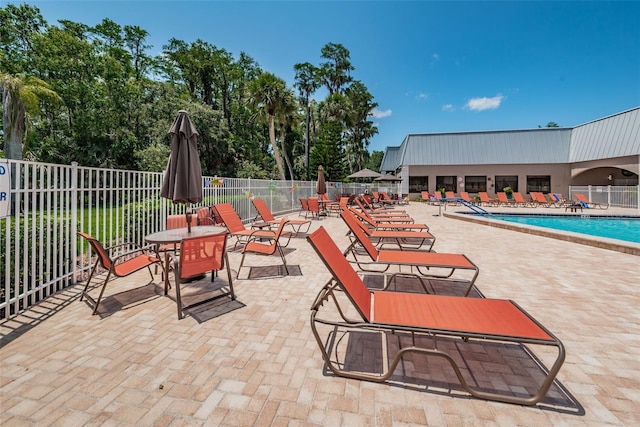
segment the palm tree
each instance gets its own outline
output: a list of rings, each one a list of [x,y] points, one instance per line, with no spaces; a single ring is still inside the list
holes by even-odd
[[[59,100],[59,96],[42,80],[32,76],[21,75],[13,76],[7,73],[0,73],[0,87],[2,91],[4,146],[5,156],[10,159],[22,159],[23,142],[27,126],[27,119],[29,115],[35,115],[40,113],[40,99]]]
[[[263,72],[254,80],[250,84],[250,90],[253,101],[258,106],[262,107],[267,116],[269,131],[269,137],[277,167],[282,181],[286,180],[282,161],[275,137],[275,120],[277,109],[286,91],[286,84],[284,80],[268,72]]]
[[[294,170],[286,145],[286,128],[293,123],[297,122],[297,105],[294,94],[292,90],[286,90],[283,97],[281,99],[277,111],[279,126],[279,138],[282,145],[282,150],[284,158],[288,168],[291,181],[294,179]]]

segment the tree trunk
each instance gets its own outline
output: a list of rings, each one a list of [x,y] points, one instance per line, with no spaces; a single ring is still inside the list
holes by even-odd
[[[282,180],[286,182],[286,179],[279,150],[277,146],[275,135],[275,119],[274,115],[269,115],[269,136],[273,151],[276,163]]]
[[[3,84],[3,113],[4,149],[6,158],[20,160],[22,159],[22,144],[24,132],[25,114],[24,106],[20,98],[15,96],[10,89],[8,84]]]
[[[283,151],[283,155],[289,171],[290,179],[292,182],[294,179],[294,172],[292,164],[290,158],[286,149],[285,140],[286,135],[285,130],[285,126],[284,124],[280,124],[280,138],[282,146]]]

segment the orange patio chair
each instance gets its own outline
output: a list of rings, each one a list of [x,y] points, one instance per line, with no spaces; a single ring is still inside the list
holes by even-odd
[[[488,192],[479,192],[478,194],[480,198],[480,204],[486,206],[497,206],[498,202],[498,200],[493,198],[490,198],[487,193]]]
[[[595,202],[593,202],[589,201],[585,195],[580,193],[575,194],[577,200],[582,204],[584,208],[591,208],[608,209],[609,205],[607,204],[603,204],[605,205]]]
[[[248,229],[243,222],[233,206],[229,203],[220,203],[215,205],[216,210],[228,231],[231,236],[236,238],[234,245],[234,251],[238,244],[244,244],[251,238],[259,237],[267,239],[273,238],[275,232],[271,230],[256,230]],[[290,239],[293,233],[289,231],[284,231],[282,234]],[[287,246],[289,239],[287,243],[283,246]]]
[[[269,256],[278,253],[282,260],[286,275],[290,274],[289,273],[283,248],[279,241],[283,234],[283,230],[287,223],[288,222],[286,218],[282,218],[276,231],[268,239],[258,234],[259,230],[255,230],[255,234],[249,237],[242,250],[242,257],[238,269],[236,278],[239,278],[240,272],[244,263],[247,253],[251,253]]]
[[[392,264],[398,266],[398,272],[388,277],[387,284],[392,283],[395,277],[402,276],[410,276],[418,278],[425,292],[430,293],[423,278],[444,279],[450,279],[457,271],[469,271],[473,273],[472,278],[463,282],[468,284],[464,295],[469,296],[479,272],[479,268],[463,254],[439,253],[427,251],[407,250],[378,250],[367,237],[357,223],[357,219],[346,210],[341,215],[355,239],[348,248],[344,251],[344,255],[362,271],[377,273],[386,273]],[[402,271],[402,267],[409,267],[409,272]],[[358,244],[364,249],[364,253],[358,249]],[[460,278],[454,281],[461,283]]]
[[[354,200],[356,204],[360,208],[363,213],[369,216],[378,220],[384,220],[382,219],[390,220],[387,222],[410,222],[408,223],[415,221],[404,211],[394,210],[390,210],[383,208],[379,210],[372,210],[364,205],[363,199],[359,198],[355,198]]]
[[[316,218],[320,219],[320,215],[322,211],[319,201],[317,197],[309,197],[307,200],[309,215],[310,213],[313,219],[314,215]]]
[[[468,192],[462,191],[459,192],[460,198],[461,198],[467,202],[472,203],[476,202],[475,201],[471,199]]]
[[[395,246],[402,250],[407,249],[421,249],[428,245],[426,250],[430,252],[437,238],[427,231],[404,230],[383,230],[371,229],[361,221],[356,222],[372,242],[376,244],[376,247],[381,248],[390,244]],[[354,214],[347,210],[350,216]]]
[[[258,217],[263,221],[269,224],[270,228],[279,226],[280,220],[276,219],[273,215],[266,203],[263,199],[253,199],[252,202],[258,213]],[[294,233],[294,236],[301,232],[306,233],[309,229],[311,225],[311,221],[307,220],[293,219],[287,219],[288,223],[291,226]],[[302,228],[306,226],[303,232]]]
[[[128,276],[142,269],[147,268],[151,277],[152,282],[154,278],[150,266],[160,264],[160,260],[156,255],[152,246],[148,246],[142,247],[136,243],[130,242],[120,244],[105,248],[98,240],[86,233],[79,231],[77,234],[88,241],[97,258],[80,298],[81,302],[85,298],[93,307],[93,315],[97,314],[98,308],[109,280],[113,278],[119,278]],[[100,287],[100,291],[96,300],[88,294],[88,290],[90,283],[99,264],[108,272]]]
[[[513,192],[513,198],[517,206],[525,207],[529,207],[532,206],[530,202],[526,201],[523,196],[520,192]]]
[[[174,263],[178,319],[183,319],[186,310],[229,295],[231,300],[235,300],[233,285],[226,249],[227,236],[224,232],[216,235],[200,236],[183,239],[180,245],[180,254]],[[197,292],[191,294],[187,297],[191,300],[198,296],[196,300],[186,305],[184,304],[181,286],[189,283],[189,287],[197,289]],[[205,286],[202,281],[194,281],[190,282],[186,279],[211,272],[211,284]],[[226,267],[227,273],[227,284],[216,284],[217,272]],[[205,294],[205,298],[200,297]]]
[[[498,204],[502,206],[515,206],[516,204],[515,199],[509,199],[506,193],[504,192],[497,192],[498,200]]]
[[[366,224],[371,228],[381,230],[423,230],[428,232],[429,228],[426,224],[410,222],[402,220],[398,221],[392,221],[387,218],[378,219],[366,214],[366,212],[350,207],[349,209],[355,216]]]
[[[398,365],[407,355],[413,364],[430,368],[428,363],[418,363],[417,357],[440,357],[450,363],[461,385],[468,393],[477,398],[523,405],[534,405],[544,398],[552,385],[565,359],[565,350],[561,341],[513,301],[497,299],[472,298],[404,292],[370,291],[345,258],[324,228],[321,227],[306,238],[331,274],[331,278],[321,289],[311,307],[311,328],[327,368],[335,375],[352,379],[382,382],[389,380],[397,370]],[[530,396],[519,382],[512,385],[519,392],[511,393],[511,386],[495,391],[482,384],[476,388],[466,380],[474,377],[474,368],[485,370],[483,366],[468,365],[455,354],[438,340],[454,340],[454,349],[458,345],[492,343],[512,343],[529,348],[541,346],[556,348],[558,354],[551,368],[544,371],[545,378]],[[367,351],[384,355],[374,371],[368,372],[359,363],[349,364],[346,357],[356,357],[353,352],[362,350],[356,340],[374,334],[383,334],[375,341],[379,347],[367,348]],[[392,336],[395,341],[406,338],[396,351],[385,345]],[[517,372],[504,378],[517,378]],[[491,362],[491,355],[487,353],[487,362]]]
[[[354,200],[359,207],[364,210],[371,214],[375,214],[391,216],[408,216],[405,210],[401,209],[394,209],[385,206],[376,208],[367,199],[372,199],[369,197],[364,196],[360,198],[356,197]],[[361,203],[357,203],[358,200]]]

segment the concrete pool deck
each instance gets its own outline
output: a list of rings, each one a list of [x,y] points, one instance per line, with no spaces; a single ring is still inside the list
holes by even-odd
[[[78,301],[81,285],[72,286],[10,320],[0,321],[0,424],[4,426],[47,425],[176,425],[269,426],[516,425],[623,426],[640,425],[640,258],[630,254],[494,227],[489,227],[440,215],[440,207],[413,202],[405,208],[417,222],[425,222],[437,238],[435,251],[464,253],[481,269],[476,284],[486,297],[513,299],[563,341],[568,355],[556,379],[568,393],[567,399],[531,408],[470,398],[460,391],[446,373],[436,381],[421,377],[425,364],[405,365],[393,385],[343,379],[327,374],[309,325],[310,305],[330,275],[304,238],[293,238],[285,254],[293,274],[284,278],[261,278],[234,281],[238,301],[204,309],[178,321],[174,299],[162,296],[160,275],[148,286],[148,274],[142,272],[108,285],[102,314],[94,317],[86,303]],[[323,225],[342,249],[349,245],[343,220],[331,217],[313,221],[311,231]],[[246,262],[257,269],[279,263],[278,257],[253,257]],[[241,258],[240,252],[230,252],[230,264],[235,271]],[[548,353],[536,353],[548,367]]]

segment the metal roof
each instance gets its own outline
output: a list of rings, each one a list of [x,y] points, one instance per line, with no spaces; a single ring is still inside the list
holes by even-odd
[[[570,162],[577,162],[600,159],[613,158],[640,154],[640,107],[633,109],[575,127],[572,132],[571,139]]]
[[[380,170],[383,174],[389,172],[395,172],[397,168],[401,165],[401,160],[400,153],[401,146],[391,146],[386,148],[381,165]]]
[[[571,129],[563,128],[545,128],[543,129],[503,131],[492,131],[434,134],[421,134],[409,135],[405,140],[402,158],[402,165],[466,165],[491,164],[567,163],[568,158]]]
[[[640,154],[640,107],[588,123],[572,128],[542,128],[536,129],[420,134],[408,134],[399,147],[387,147],[381,167],[381,172],[394,171],[405,165],[468,165],[491,164],[552,164],[567,163]]]

